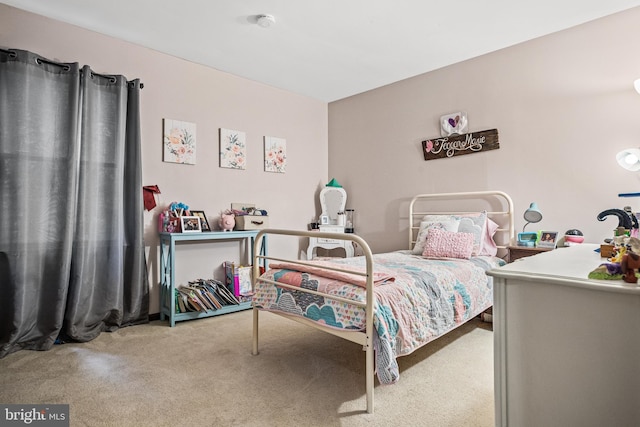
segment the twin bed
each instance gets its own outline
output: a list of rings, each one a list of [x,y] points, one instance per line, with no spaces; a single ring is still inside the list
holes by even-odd
[[[362,345],[366,355],[366,380],[367,412],[373,413],[374,374],[382,385],[395,383],[400,377],[396,358],[408,354],[481,314],[493,305],[493,284],[486,271],[504,264],[505,248],[514,237],[513,202],[507,194],[498,190],[466,193],[426,194],[416,196],[409,202],[407,218],[408,249],[373,255],[368,243],[356,234],[324,233],[314,231],[262,230],[255,240],[253,282],[253,354],[258,354],[259,311],[269,311]],[[275,257],[272,253],[263,257],[258,249],[266,237],[291,239],[291,244],[298,245],[301,238],[308,237],[345,240],[354,244],[361,255],[348,258],[325,258],[310,260],[295,260]],[[270,267],[260,276],[258,265]]]

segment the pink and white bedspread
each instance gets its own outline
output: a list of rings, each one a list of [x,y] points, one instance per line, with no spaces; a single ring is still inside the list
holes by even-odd
[[[377,375],[381,384],[395,383],[400,377],[396,358],[409,353],[471,319],[491,306],[493,298],[491,277],[486,275],[485,271],[505,264],[502,259],[491,257],[474,257],[469,260],[457,259],[430,259],[402,252],[392,252],[374,255],[374,274],[378,280],[375,285],[374,342]],[[279,287],[257,280],[253,302],[261,309],[298,315],[333,328],[359,331],[365,329],[365,309],[346,303],[299,291]],[[366,298],[366,290],[361,283],[354,285],[341,280],[339,276],[330,277],[284,268],[272,263],[263,277],[275,281],[364,302]],[[364,272],[365,257],[333,258],[331,264]]]

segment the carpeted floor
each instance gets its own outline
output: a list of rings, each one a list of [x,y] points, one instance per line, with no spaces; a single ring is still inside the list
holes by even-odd
[[[366,414],[364,367],[364,353],[360,346],[268,313],[261,313],[260,355],[251,356],[251,310],[221,316],[179,323],[171,329],[166,321],[125,328],[113,333],[104,333],[90,343],[58,345],[48,352],[21,351],[0,359],[0,403],[70,404],[70,426],[387,426],[488,427],[494,425],[493,380],[493,337],[491,325],[476,319],[408,356],[399,359],[401,377],[397,384],[385,386],[375,383],[375,414]]]

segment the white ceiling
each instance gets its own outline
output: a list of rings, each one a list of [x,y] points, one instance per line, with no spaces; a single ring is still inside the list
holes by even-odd
[[[272,86],[328,102],[340,99],[573,26],[604,16],[640,5],[640,0],[369,0],[26,0],[1,0],[6,4],[115,37]],[[258,14],[272,14],[277,22],[267,29],[255,24]]]

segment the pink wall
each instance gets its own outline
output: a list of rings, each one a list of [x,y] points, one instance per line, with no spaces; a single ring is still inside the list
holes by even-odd
[[[51,59],[90,65],[98,73],[125,74],[129,79],[140,78],[144,85],[141,102],[143,173],[143,185],[157,184],[162,192],[159,198],[159,206],[165,206],[176,200],[185,202],[193,208],[205,211],[212,221],[233,202],[252,203],[269,211],[271,225],[275,227],[304,229],[316,212],[316,194],[327,181],[327,104],[179,59],[145,48],[0,4],[0,47],[29,50]],[[220,264],[227,259],[236,260],[241,256],[237,243],[225,243],[218,245],[200,244],[179,249],[177,277],[179,283],[202,277],[221,277]],[[162,162],[162,123],[163,117],[197,123],[197,164],[193,166]],[[218,128],[225,128],[245,131],[247,139],[247,169],[243,171],[219,168],[218,163]],[[155,223],[159,208],[145,213],[151,292],[151,312],[159,312],[158,243]],[[263,139],[264,135],[286,138],[288,163],[285,174],[269,173],[263,171]],[[293,257],[307,246],[303,242],[303,247],[288,249]]]
[[[522,214],[531,201],[536,201],[545,216],[538,226],[529,226],[526,230],[546,229],[562,232],[572,228],[582,229],[587,241],[597,243],[610,236],[618,221],[614,217],[598,223],[595,216],[602,210],[630,205],[640,212],[640,198],[622,199],[616,195],[623,192],[640,192],[640,175],[625,171],[616,164],[615,154],[624,148],[640,146],[640,96],[633,88],[633,80],[640,78],[640,7],[566,30],[329,104],[329,176],[335,176],[345,187],[350,196],[349,206],[356,209],[358,233],[367,239],[375,251],[390,250],[406,246],[406,209],[412,194],[495,189],[505,191],[513,197],[516,209],[516,228],[521,231],[524,224]],[[420,141],[440,136],[439,117],[457,111],[467,111],[470,132],[498,128],[501,149],[446,159],[424,161]]]
[[[212,219],[232,202],[252,202],[268,210],[274,227],[302,229],[317,212],[317,190],[333,176],[348,190],[348,207],[356,208],[356,231],[370,242],[375,252],[406,247],[406,208],[411,195],[419,193],[499,189],[512,194],[517,210],[516,225],[520,230],[524,224],[521,214],[531,201],[537,201],[545,217],[538,227],[563,232],[570,228],[580,228],[590,242],[601,242],[617,224],[613,218],[601,223],[594,218],[602,210],[629,204],[640,211],[640,199],[619,199],[617,193],[640,191],[640,175],[624,171],[615,164],[615,154],[623,148],[640,146],[640,95],[633,90],[632,81],[640,77],[640,48],[634,41],[640,39],[640,7],[342,100],[326,104],[49,19],[0,4],[0,46],[30,50],[57,61],[77,61],[103,73],[118,73],[144,81],[142,97],[143,174],[145,185],[156,184],[162,189],[161,207],[177,199],[207,212]],[[439,135],[439,116],[462,110],[468,113],[471,132],[498,128],[501,149],[454,158],[423,161],[420,142]],[[178,282],[219,274],[221,261],[240,257],[235,243],[184,248],[178,256]],[[197,123],[197,164],[192,166],[162,163],[162,118],[170,118]],[[245,130],[248,144],[248,169],[243,171],[218,168],[218,128]],[[262,138],[268,135],[287,139],[288,160],[287,174],[264,173],[262,166]],[[151,312],[158,311],[158,255],[155,225],[157,210],[145,214],[152,291]],[[305,249],[304,241],[299,248],[290,248],[292,255]]]

